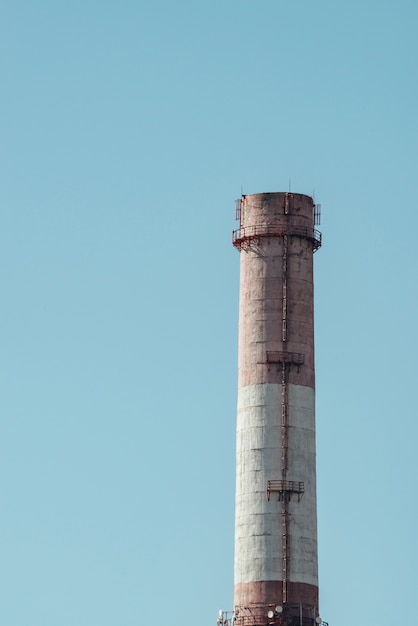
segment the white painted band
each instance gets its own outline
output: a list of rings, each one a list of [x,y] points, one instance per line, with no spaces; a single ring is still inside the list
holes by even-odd
[[[261,384],[242,387],[238,393],[237,434],[235,546],[235,584],[282,579],[282,532],[281,505],[276,494],[272,492],[270,502],[266,498],[267,480],[281,480],[281,395],[282,389],[280,384]],[[290,553],[289,581],[318,585],[317,562],[316,467],[315,458],[315,396],[313,388],[297,385],[288,385],[288,463],[287,480],[303,481],[305,491],[299,502],[297,496],[293,496],[288,505],[288,541]]]

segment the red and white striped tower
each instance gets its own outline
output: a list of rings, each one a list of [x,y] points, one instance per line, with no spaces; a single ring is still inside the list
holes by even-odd
[[[315,400],[313,282],[313,253],[321,246],[321,234],[313,228],[318,222],[319,208],[308,195],[291,193],[264,193],[243,196],[235,206],[241,227],[233,233],[233,245],[240,250],[239,372],[237,426],[234,612],[236,626],[264,626],[268,624],[311,626],[319,623],[318,592],[315,435]]]

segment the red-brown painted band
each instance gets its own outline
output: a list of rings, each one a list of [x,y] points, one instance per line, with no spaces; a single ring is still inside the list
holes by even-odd
[[[314,361],[313,269],[312,241],[302,236],[288,236],[286,242],[282,236],[264,236],[256,239],[240,251],[240,320],[239,343],[239,387],[255,384],[278,383],[281,368],[268,363],[267,351],[282,351],[284,344],[286,352],[304,355],[303,365],[288,365],[288,383],[315,388]],[[242,229],[260,228],[274,225],[282,227],[284,232],[291,232],[303,227],[313,232],[313,199],[302,194],[276,193],[272,194],[256,194],[246,197],[242,204],[240,225]],[[284,341],[282,323],[284,300],[284,271],[286,275],[286,336]],[[285,271],[283,264],[285,244],[287,253]]]
[[[258,582],[237,584],[235,588],[234,603],[235,611],[238,607],[238,615],[244,616],[248,613],[253,615],[258,621],[255,623],[263,623],[269,608],[279,605],[284,607],[285,616],[301,616],[307,618],[315,618],[318,614],[318,588],[312,585],[301,583],[288,583],[288,598],[286,603],[283,603],[282,586],[282,581],[262,581]]]

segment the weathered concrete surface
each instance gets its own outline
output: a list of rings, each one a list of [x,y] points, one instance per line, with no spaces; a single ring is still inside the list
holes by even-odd
[[[235,554],[235,584],[280,580],[282,568],[282,544],[281,505],[276,494],[272,494],[269,502],[266,495],[267,481],[281,479],[281,385],[273,384],[250,385],[239,389],[237,425]],[[290,580],[295,582],[318,586],[317,562],[316,492],[314,390],[308,387],[289,385],[288,392],[289,425],[288,432],[288,476],[294,481],[303,481],[305,490],[300,500],[294,496],[289,503],[289,541],[291,552]]]

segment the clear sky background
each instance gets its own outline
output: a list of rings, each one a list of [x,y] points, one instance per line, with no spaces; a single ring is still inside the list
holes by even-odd
[[[66,626],[215,625],[218,609],[233,609],[234,472],[239,254],[231,245],[235,199],[243,193],[289,190],[314,195],[322,207],[323,248],[315,255],[319,551],[321,614],[332,626],[414,624],[418,582],[417,415],[418,62],[417,3],[410,0],[314,1],[182,0],[153,2],[137,0],[3,0],[0,10],[0,283],[1,287],[0,368],[0,626]]]

